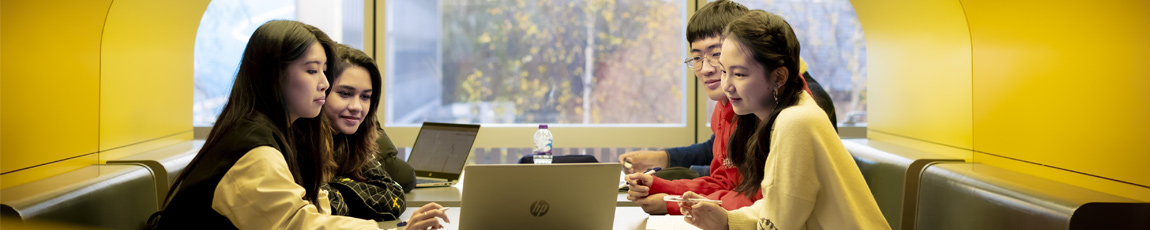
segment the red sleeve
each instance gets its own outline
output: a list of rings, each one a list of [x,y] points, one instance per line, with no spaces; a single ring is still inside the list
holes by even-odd
[[[761,199],[761,194],[756,193],[755,199],[751,199],[739,193],[732,191],[742,179],[736,168],[722,166],[721,158],[717,157],[712,161],[712,167],[718,166],[718,168],[712,170],[711,176],[701,177],[693,179],[670,180],[654,177],[651,185],[649,194],[666,193],[670,195],[681,195],[687,191],[691,191],[699,194],[703,194],[710,199],[722,200],[724,205],[720,205],[728,210],[732,210],[750,205],[756,200]],[[668,213],[674,215],[682,215],[676,202],[668,202],[667,207]]]
[[[688,191],[692,191],[699,194],[709,194],[723,190],[732,190],[739,183],[741,178],[737,169],[732,167],[725,166],[722,162],[726,157],[721,154],[716,154],[711,163],[711,175],[692,179],[668,180],[656,177],[654,177],[650,188],[650,194],[663,193],[674,195],[680,195]]]
[[[762,193],[759,191],[755,191],[753,199],[748,197],[743,194],[728,190],[721,190],[707,195],[705,196],[709,199],[719,200],[723,202],[720,206],[727,210],[733,210],[752,205],[756,201],[762,199]],[[668,214],[673,215],[683,215],[680,211],[677,202],[667,202],[666,206]]]

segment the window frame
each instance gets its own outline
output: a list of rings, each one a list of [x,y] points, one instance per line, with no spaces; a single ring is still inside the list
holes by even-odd
[[[651,125],[644,127],[629,127],[625,125],[601,125],[577,127],[551,123],[550,128],[556,134],[558,147],[563,148],[619,148],[648,147],[663,148],[683,146],[703,142],[709,139],[713,133],[708,125],[708,97],[700,92],[705,92],[702,85],[697,84],[692,72],[684,66],[686,83],[686,94],[686,98],[694,98],[686,103],[686,118],[684,127],[659,127]],[[530,137],[537,128],[532,124],[519,124],[511,125],[500,124],[496,125],[483,125],[473,148],[530,148],[532,144]],[[386,4],[381,4],[375,0],[366,0],[364,10],[364,51],[376,58],[377,64],[383,73],[387,73],[386,47],[380,48],[379,44],[386,44],[386,36],[381,36],[380,31],[386,31]],[[396,146],[411,147],[420,128],[416,126],[400,126],[384,124],[383,128]],[[866,138],[867,128],[865,124],[860,126],[839,126],[840,139]],[[684,0],[687,7],[686,18],[691,17],[699,7],[707,3],[707,0]],[[194,139],[206,139],[212,127],[198,126],[194,128]],[[386,117],[386,105],[381,105],[376,117],[383,122]],[[387,94],[382,94],[380,103],[386,103]],[[604,161],[613,161],[613,159],[600,159]],[[682,47],[686,51],[690,47]],[[386,88],[386,80],[382,85]]]

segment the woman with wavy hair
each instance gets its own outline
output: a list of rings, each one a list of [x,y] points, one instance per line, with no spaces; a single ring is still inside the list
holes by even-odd
[[[760,10],[753,10],[730,23],[723,32],[723,46],[718,68],[722,73],[722,87],[737,115],[737,125],[728,143],[728,158],[744,176],[734,191],[745,192],[761,191],[763,198],[746,207],[730,211],[708,202],[683,202],[679,204],[688,222],[705,229],[889,229],[855,162],[842,144],[824,112],[810,95],[803,90],[805,86],[799,74],[800,45],[789,24],[782,17]],[[705,198],[692,192],[686,192],[683,198]]]
[[[340,58],[340,68],[333,72],[332,84],[320,116],[310,119],[301,119],[297,137],[303,142],[321,140],[302,145],[300,151],[310,151],[330,155],[332,160],[327,165],[333,173],[325,187],[330,201],[332,214],[382,221],[396,220],[406,209],[404,189],[389,173],[399,169],[389,169],[379,162],[394,155],[380,155],[380,148],[390,148],[394,152],[394,147],[378,124],[376,114],[381,96],[382,76],[374,60],[364,52],[340,43],[336,49]],[[413,220],[433,220],[437,217],[445,218],[438,204],[430,203],[413,216]],[[443,227],[436,221],[417,221],[408,226],[414,229],[433,227]]]

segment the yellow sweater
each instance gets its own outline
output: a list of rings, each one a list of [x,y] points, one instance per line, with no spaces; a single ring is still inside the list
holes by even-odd
[[[827,121],[826,115],[807,93],[801,91],[799,102],[794,106],[784,109],[775,121],[771,134],[770,153],[764,167],[764,179],[761,183],[761,190],[764,198],[749,206],[728,212],[728,223],[731,229],[890,229],[876,203],[854,160],[842,144],[834,129]]]

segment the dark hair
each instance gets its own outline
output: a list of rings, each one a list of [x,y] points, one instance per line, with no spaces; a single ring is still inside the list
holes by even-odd
[[[377,141],[380,136],[376,114],[382,93],[382,77],[374,59],[362,51],[346,45],[340,44],[337,49],[347,68],[343,68],[335,75],[337,79],[344,70],[353,66],[361,67],[367,70],[372,81],[373,92],[371,96],[369,110],[355,133],[349,135],[334,131],[334,159],[337,166],[336,175],[344,176],[361,181],[366,179],[361,168],[373,159],[379,147]]]
[[[790,25],[780,16],[760,10],[753,10],[732,22],[723,32],[723,36],[749,54],[765,71],[768,83],[776,68],[787,68],[788,74],[786,81],[779,86],[777,94],[778,102],[766,121],[760,126],[758,117],[753,114],[741,115],[736,118],[734,130],[728,142],[728,158],[735,165],[742,177],[741,181],[734,190],[752,198],[759,189],[764,176],[763,168],[770,151],[770,135],[774,122],[782,110],[796,104],[804,87],[799,71],[800,44]],[[723,44],[728,46],[733,44]]]
[[[690,18],[688,22],[686,36],[689,43],[706,38],[720,36],[726,26],[732,21],[748,12],[748,8],[736,2],[725,0],[720,0],[713,2],[707,3],[696,11]]]
[[[316,175],[324,173],[320,154],[298,153],[290,146],[295,144],[290,117],[284,92],[284,88],[288,80],[287,66],[293,61],[301,58],[311,46],[317,42],[322,46],[327,57],[326,74],[337,68],[332,67],[338,59],[334,51],[334,42],[323,32],[316,27],[295,21],[274,20],[263,24],[255,30],[248,42],[243,54],[229,98],[200,151],[189,165],[189,168],[197,164],[201,157],[207,154],[214,154],[207,151],[220,144],[225,133],[231,132],[241,120],[251,118],[264,120],[274,126],[276,131],[273,135],[284,135],[287,142],[279,149],[283,154],[296,183],[306,189],[304,199],[316,203],[319,189],[324,181],[317,179]],[[169,191],[169,195],[173,193],[180,183],[192,170],[183,170]]]

